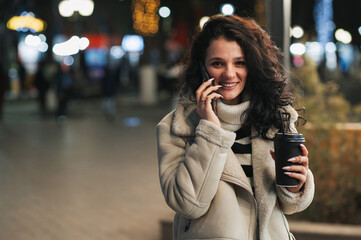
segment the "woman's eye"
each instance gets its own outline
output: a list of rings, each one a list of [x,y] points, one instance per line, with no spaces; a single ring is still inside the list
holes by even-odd
[[[246,65],[245,61],[238,61],[237,60],[236,65],[241,66],[245,66]]]
[[[210,65],[215,66],[221,66],[223,64],[220,62],[214,62]]]

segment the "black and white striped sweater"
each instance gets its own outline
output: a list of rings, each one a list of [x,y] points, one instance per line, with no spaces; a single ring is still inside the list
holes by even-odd
[[[247,128],[242,125],[245,119],[242,114],[248,109],[249,105],[249,101],[243,102],[237,105],[227,105],[218,100],[217,106],[218,116],[221,122],[222,128],[236,133],[236,139],[232,147],[232,149],[250,182],[251,186],[253,186],[253,181],[252,158],[252,149],[250,137],[251,135],[251,127]]]

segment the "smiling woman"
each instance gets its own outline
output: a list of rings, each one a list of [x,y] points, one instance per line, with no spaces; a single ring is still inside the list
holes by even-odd
[[[157,139],[160,183],[166,202],[175,212],[173,231],[173,239],[231,239],[266,240],[293,239],[284,214],[291,214],[306,209],[313,199],[314,191],[313,175],[308,166],[308,151],[304,145],[300,146],[303,155],[296,158],[302,165],[292,164],[285,174],[298,180],[298,185],[293,187],[280,187],[275,184],[275,166],[273,158],[273,138],[280,127],[281,120],[278,114],[280,110],[290,117],[286,120],[289,132],[296,132],[295,124],[298,114],[292,107],[292,94],[288,89],[289,82],[284,74],[280,52],[271,41],[269,36],[254,20],[231,16],[212,16],[196,35],[191,46],[182,79],[183,83],[180,92],[176,109],[163,118],[157,126]],[[211,79],[203,79],[206,74],[202,74],[203,65]]]

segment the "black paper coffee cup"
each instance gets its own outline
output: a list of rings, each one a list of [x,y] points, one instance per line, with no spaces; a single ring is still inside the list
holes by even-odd
[[[276,175],[276,183],[278,186],[289,187],[294,187],[298,185],[298,179],[293,178],[283,173],[287,170],[282,169],[283,167],[293,165],[297,165],[298,163],[287,162],[290,158],[302,155],[302,151],[300,145],[305,142],[303,135],[298,133],[286,133],[284,134],[280,133],[276,133],[274,140],[275,157]]]

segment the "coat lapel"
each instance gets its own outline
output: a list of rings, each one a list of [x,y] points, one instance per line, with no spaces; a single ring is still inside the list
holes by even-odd
[[[195,97],[188,88],[182,88],[178,97],[178,101],[173,118],[172,127],[172,132],[177,135],[183,137],[195,137],[195,130],[200,120],[200,118],[197,112],[196,106],[196,102]]]
[[[225,164],[221,178],[221,180],[229,182],[237,185],[244,188],[250,192],[251,193],[253,192],[247,176],[245,174],[235,155],[231,149],[230,149],[227,156],[227,160]]]
[[[273,159],[269,151],[274,149],[272,141],[266,140],[259,137],[252,140],[252,161],[254,178],[255,192],[255,197],[257,201],[258,205],[258,212],[260,228],[259,229],[267,230],[266,224],[268,223],[277,200],[275,181],[275,164]],[[269,136],[274,136],[276,129],[272,128],[269,132]],[[260,231],[261,236],[264,234]]]

